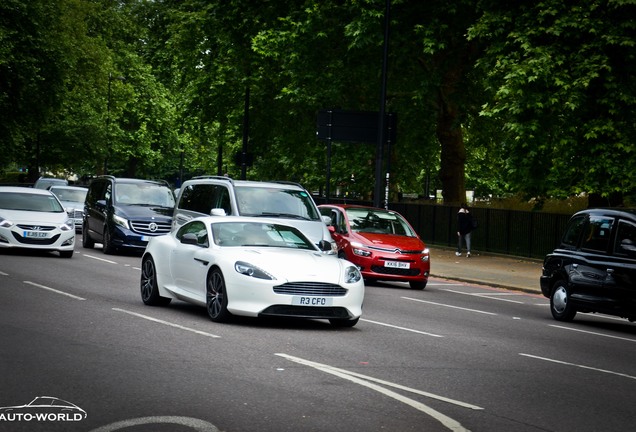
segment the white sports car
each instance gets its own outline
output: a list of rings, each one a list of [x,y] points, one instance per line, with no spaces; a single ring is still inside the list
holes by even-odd
[[[361,315],[365,284],[357,267],[348,261],[321,252],[298,229],[271,219],[230,216],[221,217],[210,216],[193,219],[169,234],[151,238],[142,257],[142,268],[140,285],[142,301],[147,305],[166,305],[174,298],[206,307],[210,318],[217,322],[228,321],[232,315],[256,316],[283,316],[313,319],[328,319],[333,326],[353,327]],[[324,240],[324,250],[332,247]]]

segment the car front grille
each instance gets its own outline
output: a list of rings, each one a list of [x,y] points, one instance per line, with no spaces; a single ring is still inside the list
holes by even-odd
[[[132,230],[140,234],[154,236],[162,235],[170,232],[171,228],[171,222],[157,221],[131,221]]]
[[[406,269],[393,268],[389,267],[377,266],[371,266],[371,270],[376,273],[383,274],[391,275],[408,276],[416,276],[420,274],[420,270],[416,268]]]
[[[23,244],[34,245],[47,245],[54,244],[61,235],[58,234],[50,238],[41,239],[29,238],[23,237],[14,232],[12,232],[14,238],[19,242]]]
[[[396,253],[407,255],[417,254],[421,254],[423,250],[402,250],[398,248],[387,248],[375,246],[367,246],[367,248],[373,250],[381,252]]]
[[[347,290],[339,285],[319,282],[292,282],[279,285],[273,287],[274,292],[278,294],[298,295],[305,296],[329,296],[333,297],[346,295]]]
[[[258,316],[281,316],[302,318],[329,319],[333,318],[342,319],[350,318],[350,316],[346,309],[342,307],[314,307],[304,306],[282,305],[272,305],[261,312]]]
[[[17,225],[20,229],[24,230],[35,231],[44,231],[46,232],[51,231],[55,229],[55,226],[45,226],[35,225],[19,224]]]

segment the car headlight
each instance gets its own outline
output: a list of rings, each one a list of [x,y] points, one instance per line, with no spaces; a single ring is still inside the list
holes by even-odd
[[[75,229],[74,221],[71,219],[67,219],[66,222],[58,227],[63,231],[70,231]]]
[[[362,276],[360,272],[356,266],[348,266],[345,270],[345,282],[348,283],[355,283],[361,280]]]
[[[421,259],[421,261],[425,262],[429,261],[430,257],[430,250],[427,248],[426,248],[420,253],[422,254]]]
[[[129,229],[129,225],[128,220],[122,217],[117,215],[113,215],[113,222],[118,225],[122,226],[124,228]]]
[[[11,221],[7,219],[0,217],[0,226],[5,228],[9,228],[15,224]]]
[[[365,246],[360,243],[356,242],[352,242],[351,245],[353,253],[358,256],[367,257],[371,256],[371,252],[365,249],[362,248]]]
[[[241,261],[237,261],[234,266],[236,271],[241,274],[248,276],[253,277],[260,279],[271,280],[275,279],[274,277],[265,271],[253,265],[246,262]]]

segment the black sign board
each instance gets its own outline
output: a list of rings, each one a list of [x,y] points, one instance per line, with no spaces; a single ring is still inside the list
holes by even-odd
[[[317,118],[317,139],[336,141],[371,143],[377,143],[378,139],[378,131],[379,113],[370,111],[319,110]],[[385,140],[395,145],[397,116],[393,113],[387,113],[385,116]]]

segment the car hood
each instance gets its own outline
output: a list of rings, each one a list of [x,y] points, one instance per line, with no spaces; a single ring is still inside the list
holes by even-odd
[[[174,211],[173,207],[148,206],[138,205],[119,205],[116,210],[116,214],[123,216],[129,219],[139,219],[157,217],[165,217],[171,219]]]
[[[234,254],[235,261],[243,261],[261,268],[283,282],[288,281],[317,281],[340,284],[344,273],[345,266],[352,264],[333,255],[327,255],[317,251],[307,251],[295,249],[275,248],[242,248]]]
[[[43,212],[20,211],[0,209],[0,217],[7,219],[17,224],[39,224],[43,223],[58,224],[62,224],[68,220],[68,216],[66,212],[55,213]]]
[[[399,249],[403,251],[410,251],[423,250],[425,247],[424,243],[420,238],[400,235],[371,233],[360,232],[354,233],[357,240],[365,245],[387,249]]]

